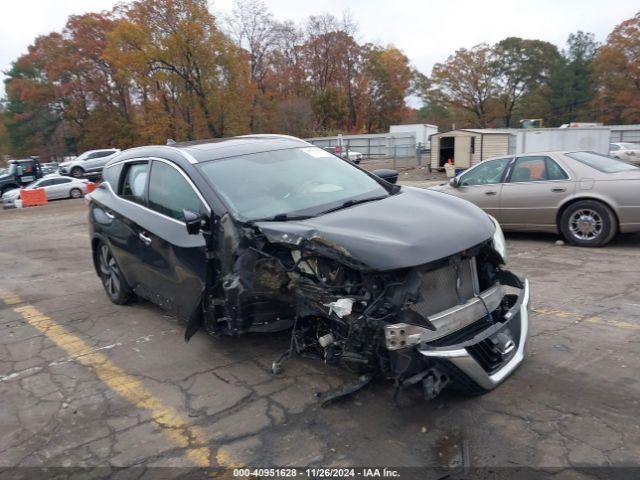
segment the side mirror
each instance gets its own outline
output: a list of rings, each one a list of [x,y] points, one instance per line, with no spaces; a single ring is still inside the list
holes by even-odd
[[[203,225],[203,218],[201,214],[185,209],[184,208],[183,214],[185,221],[188,234],[192,235],[196,235],[200,233],[202,229]]]
[[[388,182],[394,184],[396,184],[398,177],[398,173],[396,170],[388,169],[378,169],[371,172],[371,173]]]
[[[458,177],[454,177],[450,179],[449,184],[451,186],[454,188],[457,188],[459,185],[459,179]]]

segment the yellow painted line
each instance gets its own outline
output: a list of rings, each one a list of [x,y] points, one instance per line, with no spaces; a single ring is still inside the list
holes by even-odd
[[[0,290],[0,299],[9,306],[15,306],[14,311],[20,314],[25,321],[45,335],[73,359],[93,371],[96,376],[113,391],[137,407],[148,410],[151,414],[152,421],[161,427],[163,433],[178,447],[187,449],[186,454],[196,466],[207,467],[211,465],[211,454],[206,437],[198,428],[190,424],[174,408],[166,406],[157,398],[137,379],[112,362],[109,357],[99,352],[49,317],[30,305],[22,303],[19,296]],[[229,454],[221,449],[215,457],[217,465],[226,467],[237,466]]]
[[[599,316],[589,316],[561,310],[547,308],[541,307],[543,308],[533,308],[532,311],[537,314],[552,316],[557,317],[555,318],[569,319],[580,322],[584,322],[598,325],[607,326],[624,329],[636,330],[640,330],[640,324],[636,324],[630,322],[612,319],[606,319]]]

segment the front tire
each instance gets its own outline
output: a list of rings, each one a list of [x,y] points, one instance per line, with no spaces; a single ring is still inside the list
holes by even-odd
[[[80,167],[73,167],[70,172],[71,176],[75,178],[82,178],[84,174],[84,170]]]
[[[563,213],[560,220],[560,229],[563,235],[568,242],[575,245],[589,247],[600,247],[610,242],[617,232],[617,224],[615,216],[611,209],[602,203],[594,200],[583,200],[570,205]]]
[[[123,276],[107,244],[100,242],[97,247],[95,254],[101,280],[106,293],[109,298],[114,304],[121,305],[129,303],[133,297],[133,293]]]

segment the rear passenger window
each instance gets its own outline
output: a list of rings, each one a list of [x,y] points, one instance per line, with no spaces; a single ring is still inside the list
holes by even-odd
[[[548,178],[550,180],[561,180],[568,179],[568,175],[566,173],[555,161],[548,157],[546,157]]]
[[[545,162],[546,156],[528,156],[526,157],[518,157],[514,165],[514,166],[510,181],[511,183],[537,181],[547,180],[547,175]]]
[[[148,173],[148,162],[143,162],[141,163],[131,163],[126,165],[123,172],[124,177],[123,177],[119,193],[120,196],[135,203],[144,204],[145,202],[146,190],[146,184]]]
[[[149,207],[165,215],[178,220],[184,220],[183,209],[189,210],[199,213],[202,209],[202,203],[193,188],[183,175],[178,170],[172,166],[163,162],[158,161],[154,161],[152,166],[149,187]]]

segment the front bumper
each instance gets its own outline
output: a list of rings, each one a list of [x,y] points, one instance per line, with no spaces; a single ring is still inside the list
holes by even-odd
[[[505,363],[495,370],[488,371],[471,352],[477,344],[468,342],[457,345],[433,348],[423,344],[417,350],[421,355],[437,363],[450,364],[480,387],[486,390],[491,390],[502,382],[523,362],[528,332],[529,286],[528,280],[524,280],[524,287],[520,293],[517,302],[510,311],[511,317],[501,328],[507,328],[511,326],[518,330],[517,341],[515,351]]]

